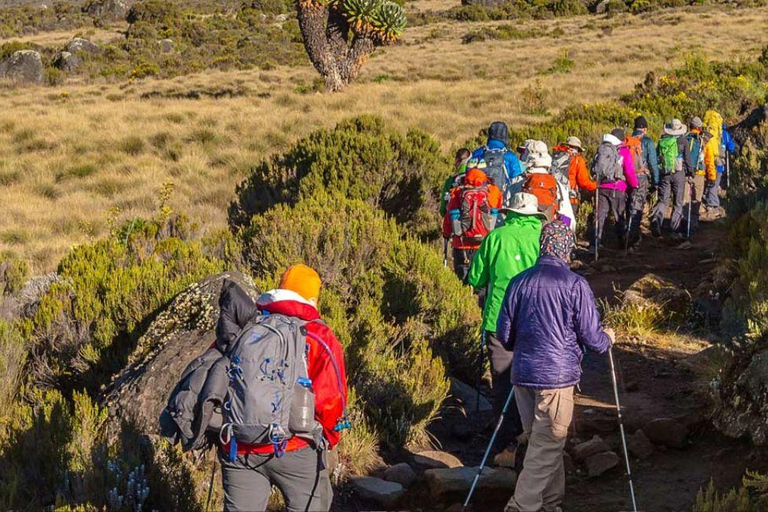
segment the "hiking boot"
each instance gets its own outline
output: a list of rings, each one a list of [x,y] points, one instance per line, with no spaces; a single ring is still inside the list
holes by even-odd
[[[512,446],[506,448],[495,456],[493,462],[494,466],[509,468],[514,469],[516,465],[516,457],[517,451],[516,447],[510,447]]]
[[[657,224],[652,222],[651,227],[651,231],[653,236],[658,238],[662,235],[661,231],[661,227]]]

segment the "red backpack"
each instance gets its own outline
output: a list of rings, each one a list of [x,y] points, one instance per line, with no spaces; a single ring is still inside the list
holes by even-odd
[[[465,185],[455,190],[460,196],[460,205],[458,211],[458,217],[453,216],[453,235],[481,242],[494,227],[495,219],[490,203],[489,188],[487,184],[477,187]]]
[[[553,220],[559,211],[558,188],[557,179],[552,174],[546,173],[529,173],[523,185],[523,191],[537,196],[540,211],[546,215],[548,220]]]

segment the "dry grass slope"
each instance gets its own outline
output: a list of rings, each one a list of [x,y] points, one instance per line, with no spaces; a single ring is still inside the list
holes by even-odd
[[[569,104],[608,100],[630,89],[649,71],[673,68],[692,50],[714,59],[752,57],[768,42],[768,8],[719,12],[705,7],[691,11],[662,11],[641,16],[589,17],[521,23],[520,30],[539,30],[563,35],[529,39],[461,44],[462,37],[468,30],[497,24],[442,22],[408,30],[403,43],[380,52],[364,67],[361,80],[342,95],[322,95],[311,92],[316,76],[311,68],[279,68],[269,71],[212,72],[164,81],[141,81],[118,84],[70,85],[62,88],[0,89],[0,249],[28,259],[35,272],[52,269],[70,245],[101,236],[108,230],[110,218],[143,215],[156,210],[158,194],[165,183],[174,183],[173,207],[189,212],[205,231],[224,227],[226,206],[233,197],[234,188],[256,161],[319,127],[327,127],[351,115],[370,113],[382,116],[395,127],[418,126],[440,138],[446,151],[464,142],[497,117],[519,128]],[[545,73],[566,50],[574,64],[568,73]],[[415,3],[422,9],[443,7],[445,2]]]

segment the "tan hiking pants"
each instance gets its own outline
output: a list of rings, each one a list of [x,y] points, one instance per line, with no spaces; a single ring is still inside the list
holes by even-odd
[[[553,512],[561,502],[565,491],[565,475],[563,463],[563,454],[569,426],[573,416],[573,387],[547,390],[537,390],[515,386],[515,395],[524,430],[529,439],[523,469],[518,479],[514,496],[510,499],[505,512]]]

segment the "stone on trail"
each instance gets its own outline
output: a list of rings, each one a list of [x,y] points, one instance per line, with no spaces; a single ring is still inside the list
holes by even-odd
[[[678,421],[670,418],[657,418],[649,422],[644,426],[643,431],[650,441],[655,444],[675,448],[684,448],[688,445],[687,441],[688,435],[688,429]]]
[[[438,451],[424,451],[413,455],[413,459],[416,464],[429,468],[454,468],[463,467],[462,462],[456,457],[446,452]]]
[[[622,293],[623,302],[637,307],[641,309],[650,308],[661,308],[667,312],[683,317],[688,314],[692,299],[689,292],[672,282],[650,272],[636,281]]]
[[[37,51],[31,50],[19,50],[4,58],[0,63],[0,79],[6,79],[19,84],[28,84],[39,85],[43,83],[44,75],[44,68],[41,56]]]
[[[425,472],[426,481],[432,497],[436,500],[442,500],[446,498],[457,498],[462,497],[468,492],[477,473],[479,467],[460,467],[456,468],[430,469]],[[476,491],[513,493],[517,476],[513,470],[502,468],[496,469],[485,467],[478,482]]]
[[[604,440],[598,436],[594,436],[591,440],[579,444],[572,449],[573,456],[576,461],[581,462],[596,454],[604,452],[609,452],[610,448]]]
[[[384,480],[378,478],[361,476],[355,476],[351,478],[352,488],[361,498],[372,501],[381,506],[387,508],[395,507],[400,498],[404,495],[405,490],[401,484]]]
[[[478,393],[476,389],[456,379],[451,379],[450,392],[451,396],[461,403],[467,413],[474,413],[478,406]],[[493,410],[492,404],[481,394],[479,398],[479,412],[487,412]]]
[[[631,455],[641,460],[647,459],[652,456],[655,450],[652,443],[642,430],[637,430],[635,433],[627,437],[627,447]]]
[[[405,463],[400,463],[389,467],[384,471],[383,476],[384,480],[400,484],[405,488],[410,487],[418,478],[416,474],[409,464]]]
[[[618,455],[614,452],[609,451],[603,452],[592,455],[584,461],[587,468],[589,478],[598,477],[614,467],[618,466],[620,460]]]

